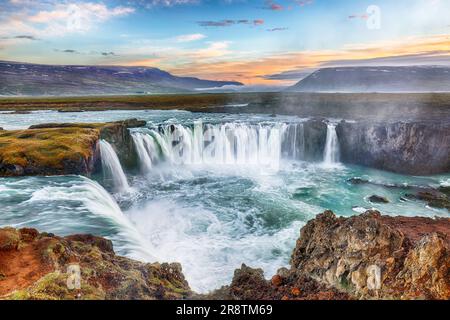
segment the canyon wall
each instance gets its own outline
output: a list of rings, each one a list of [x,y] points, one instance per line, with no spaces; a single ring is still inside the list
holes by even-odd
[[[450,122],[397,122],[393,123],[353,122],[341,121],[336,128],[340,146],[342,162],[356,164],[399,173],[417,175],[425,175],[450,172]]]

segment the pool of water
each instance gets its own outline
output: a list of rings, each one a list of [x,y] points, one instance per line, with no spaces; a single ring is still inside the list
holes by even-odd
[[[430,208],[423,202],[405,200],[401,197],[409,190],[398,188],[389,188],[373,184],[353,185],[347,180],[357,177],[379,183],[412,186],[436,186],[449,184],[450,175],[423,177],[400,175],[367,168],[336,163],[330,166],[320,162],[313,163],[282,156],[268,151],[271,157],[280,157],[276,167],[245,158],[228,161],[186,161],[179,163],[158,159],[144,171],[125,172],[129,189],[117,191],[108,176],[100,174],[90,179],[78,176],[0,178],[0,226],[31,227],[61,235],[77,233],[90,233],[112,239],[116,253],[145,261],[157,261],[180,262],[187,279],[194,291],[205,292],[229,283],[235,270],[242,264],[263,268],[267,276],[274,274],[278,268],[288,265],[290,256],[301,227],[309,220],[329,208],[339,215],[350,216],[368,209],[376,209],[387,215],[422,216],[449,216],[448,211]],[[189,128],[199,120],[204,124],[223,124],[248,138],[253,129],[268,126],[273,132],[267,134],[268,150],[278,145],[275,135],[271,141],[270,134],[280,134],[281,125],[303,121],[295,117],[281,117],[273,118],[261,115],[197,114],[181,111],[119,111],[72,113],[46,112],[21,115],[0,115],[0,126],[7,129],[27,127],[32,124],[47,122],[96,122],[118,120],[132,117],[148,120],[148,128],[138,129],[134,133],[148,134],[156,142],[154,128],[175,123]],[[375,194],[389,199],[388,204],[372,204],[367,198]],[[247,132],[237,124],[246,123]]]

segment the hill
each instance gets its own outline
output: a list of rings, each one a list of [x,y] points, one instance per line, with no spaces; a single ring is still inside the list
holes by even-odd
[[[404,67],[349,67],[327,68],[319,69],[293,86],[288,89],[288,91],[303,92],[450,92],[450,67],[438,66],[406,66]]]
[[[103,66],[81,65],[47,65],[0,61],[0,95],[7,96],[41,96],[86,95],[127,94],[180,93],[209,88],[215,88],[230,85],[240,86],[242,83],[230,81],[218,81],[206,80],[190,77],[178,77],[157,68],[146,67]]]

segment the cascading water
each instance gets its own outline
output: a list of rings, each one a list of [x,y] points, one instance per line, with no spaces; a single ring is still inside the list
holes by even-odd
[[[283,148],[289,148],[288,152],[295,154],[297,142],[297,130],[292,134],[286,134],[288,129],[299,124],[288,125],[283,123],[273,124],[254,124],[236,123],[210,124],[202,125],[201,122],[196,122],[193,127],[178,125],[167,125],[151,130],[147,133],[134,132],[133,135],[141,165],[146,171],[152,167],[153,162],[165,160],[173,164],[183,164],[194,165],[198,164],[211,165],[233,165],[262,167],[277,170],[279,166]]]
[[[327,131],[326,142],[324,152],[324,156],[323,161],[326,167],[327,166],[332,166],[339,162],[340,152],[339,147],[339,143],[336,131],[336,125],[328,122],[327,127]]]
[[[102,165],[104,172],[110,175],[113,181],[115,189],[120,192],[124,192],[130,189],[126,176],[123,170],[117,155],[113,148],[108,142],[104,140],[100,140],[100,149]]]
[[[154,141],[148,135],[140,133],[134,133],[132,136],[140,162],[141,168],[144,173],[149,173],[153,167],[153,163],[152,156],[155,157],[156,153]]]
[[[301,226],[321,212],[329,208],[342,217],[374,208],[385,214],[436,217],[448,217],[447,210],[428,207],[417,201],[404,201],[404,193],[410,190],[381,187],[385,185],[449,186],[450,182],[449,174],[429,177],[417,177],[400,175],[357,166],[341,166],[346,170],[330,170],[327,166],[289,160],[324,161],[326,152],[313,143],[326,133],[295,117],[275,118],[258,115],[194,114],[182,111],[120,111],[53,114],[47,111],[43,113],[9,115],[0,119],[10,127],[18,125],[25,126],[39,123],[41,119],[69,122],[102,122],[122,120],[132,115],[157,125],[153,130],[142,128],[131,129],[144,174],[133,175],[133,192],[110,195],[97,182],[76,176],[24,177],[0,178],[0,226],[30,227],[64,236],[71,234],[93,234],[111,239],[117,254],[147,261],[176,261],[181,263],[187,280],[194,291],[204,293],[230,283],[235,269],[240,267],[242,263],[263,268],[266,275],[273,275],[281,266],[287,266]],[[327,150],[339,150],[334,128],[328,129]],[[391,202],[384,204],[371,204],[366,197],[374,194],[389,198]],[[355,186],[347,182],[354,176],[381,183]],[[280,171],[273,171],[262,159],[273,161],[286,160]],[[232,163],[232,170],[220,170]],[[204,124],[197,119],[207,120],[211,124]],[[175,166],[178,161],[186,166]],[[109,174],[108,167],[104,164],[105,172]],[[166,125],[175,121],[180,124]]]

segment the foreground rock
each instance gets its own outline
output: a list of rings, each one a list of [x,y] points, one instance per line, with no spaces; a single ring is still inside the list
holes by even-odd
[[[181,271],[181,266],[175,263],[171,264],[163,263],[146,264],[121,257],[115,255],[111,241],[101,238],[88,235],[77,235],[66,237],[57,237],[51,234],[41,233],[34,229],[24,229],[2,228],[0,232],[0,298],[8,299],[182,299],[190,296],[190,289]],[[81,289],[76,288],[76,278],[69,278],[70,271],[75,272],[80,269]]]
[[[300,237],[292,255],[290,269],[280,269],[271,281],[265,279],[261,269],[252,269],[244,265],[235,272],[231,285],[214,292],[209,298],[252,299],[450,299],[450,219],[437,219],[382,216],[375,211],[348,218],[338,218],[330,211],[326,211],[302,228]]]
[[[144,126],[146,122],[133,119],[123,121],[107,123],[77,124],[78,123],[44,124],[32,126],[27,130],[21,130],[1,131],[0,136],[0,176],[49,175],[58,175],[77,174],[88,175],[92,173],[98,165],[100,156],[98,144],[99,139],[104,139],[110,142],[117,151],[125,165],[133,165],[136,157],[128,128]]]
[[[11,228],[0,229],[0,298],[15,299],[196,299],[269,300],[275,299],[290,300],[405,299],[450,299],[450,218],[439,219],[383,216],[377,211],[369,211],[364,214],[347,218],[337,217],[329,210],[307,223],[302,229],[291,258],[291,268],[281,268],[269,281],[265,278],[262,269],[254,269],[244,265],[235,271],[232,283],[206,295],[199,295],[191,292],[178,264],[147,264],[116,256],[109,240],[88,235],[76,235],[63,238],[29,229],[18,230]],[[80,266],[81,276],[81,290],[71,290],[67,287],[68,271],[72,265]]]

